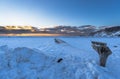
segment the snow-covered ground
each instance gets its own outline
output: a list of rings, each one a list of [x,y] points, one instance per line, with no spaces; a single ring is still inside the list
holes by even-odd
[[[120,38],[104,38],[80,37],[0,37],[0,79],[120,79],[119,72],[120,74],[120,70],[119,68],[120,64],[119,59],[120,61]],[[92,49],[91,45],[91,41],[97,41],[106,42],[108,46],[112,51],[113,52],[109,57],[105,68],[99,66],[99,61],[98,54]],[[54,38],[58,38],[64,41],[66,42],[64,43],[59,44],[54,42]],[[58,60],[61,60],[59,63]]]

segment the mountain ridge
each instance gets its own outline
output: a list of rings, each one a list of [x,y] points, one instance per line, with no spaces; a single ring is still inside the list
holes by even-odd
[[[85,25],[81,26],[77,26],[79,27],[75,26],[58,26],[47,28],[39,28],[31,26],[0,26],[0,34],[27,34],[31,33],[36,34],[42,34],[40,33],[44,34],[42,33],[47,34],[63,34],[64,37],[64,35],[73,36],[87,36],[102,37],[114,37],[112,36],[119,37],[120,35],[120,26],[104,26],[98,27],[91,25]]]

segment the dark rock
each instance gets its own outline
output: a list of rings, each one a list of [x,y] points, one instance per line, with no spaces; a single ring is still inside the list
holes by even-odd
[[[119,46],[114,46],[115,48]]]
[[[59,63],[64,59],[60,58],[56,61]]]

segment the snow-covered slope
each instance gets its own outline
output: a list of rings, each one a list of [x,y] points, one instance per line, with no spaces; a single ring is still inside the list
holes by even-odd
[[[94,37],[119,37],[120,35],[120,31],[108,33],[104,31],[102,32],[99,33],[99,32],[95,34],[94,33]]]
[[[99,28],[97,31],[91,33],[91,35],[99,37],[119,37],[120,35],[120,26],[110,26],[112,27],[108,26],[110,27],[103,27]]]
[[[54,42],[54,37],[28,37],[30,38],[24,37],[11,37],[9,38],[5,37],[1,37],[0,40],[0,79],[118,79],[120,78],[119,75],[120,71],[119,67],[120,63],[119,62],[120,58],[119,51],[120,44],[119,43],[119,38],[90,38],[72,37],[68,38],[60,37],[56,37],[66,42],[59,43],[59,44]],[[107,66],[104,68],[99,66],[99,61],[97,53],[91,48],[91,44],[90,41],[92,40],[106,42],[107,42],[109,47],[112,49],[113,53],[108,59]],[[112,40],[114,42],[109,42]]]

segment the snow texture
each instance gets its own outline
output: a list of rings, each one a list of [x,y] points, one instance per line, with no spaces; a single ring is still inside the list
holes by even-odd
[[[120,61],[119,63],[120,57],[120,53],[119,55],[120,47],[120,43],[119,38],[92,38],[72,37],[55,37],[60,40],[65,41],[60,43],[59,44],[54,41],[54,37],[0,37],[0,79],[120,79],[119,75],[120,71],[119,67],[120,65]],[[103,67],[99,66],[99,59],[97,53],[92,49],[91,45],[91,41],[97,41],[106,42],[112,51],[113,53],[108,59],[106,67]],[[60,60],[59,62],[57,61]]]

